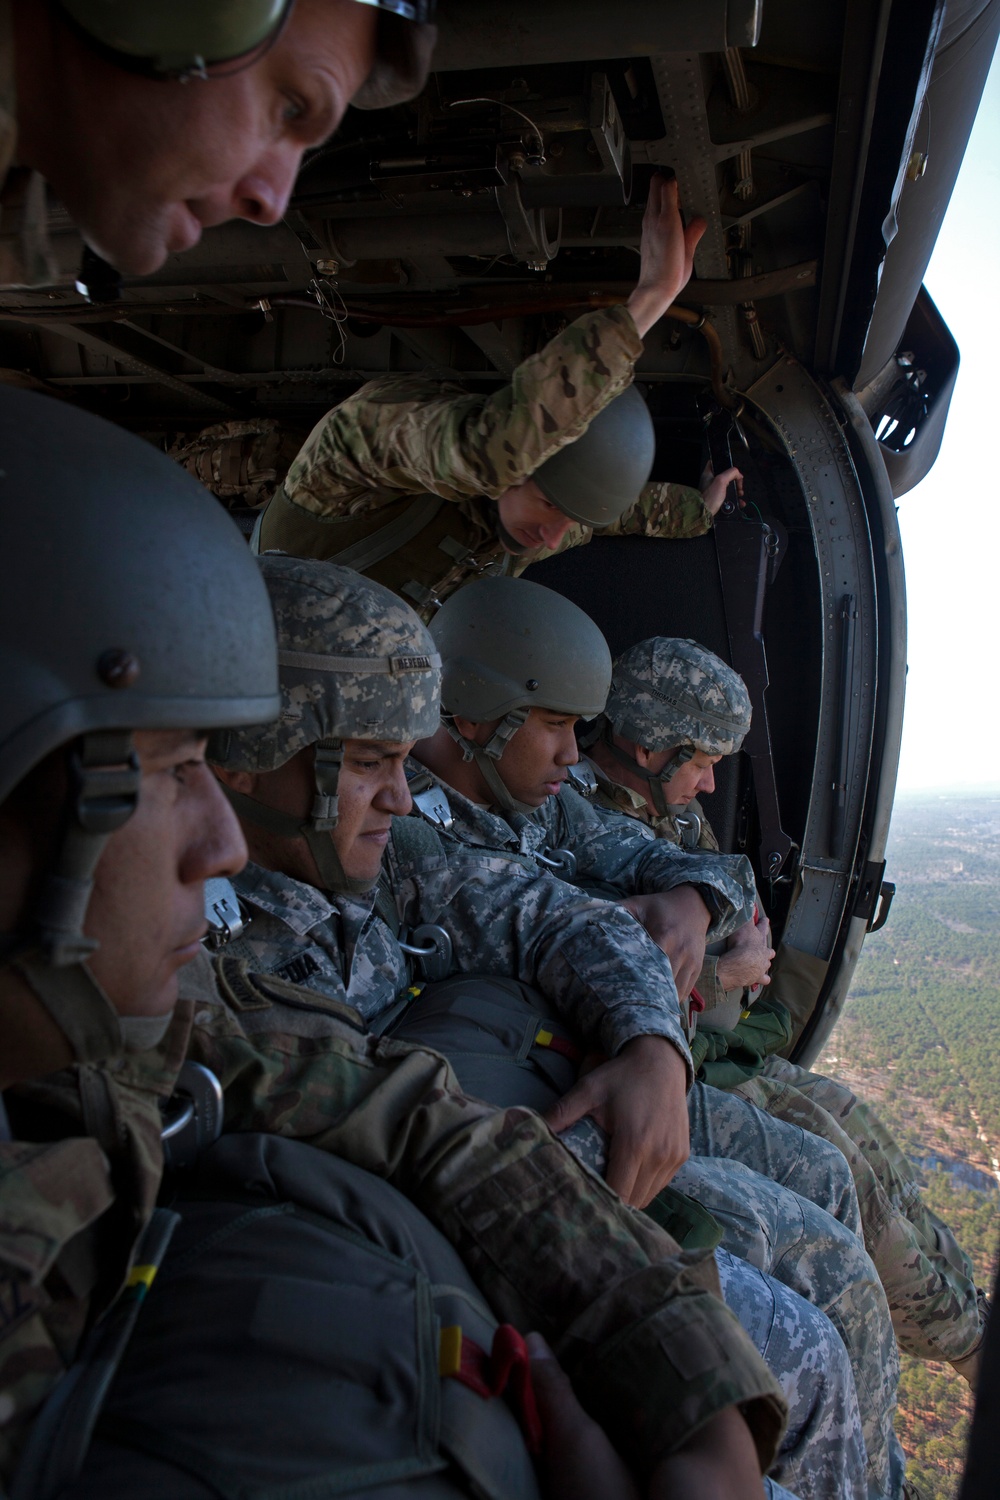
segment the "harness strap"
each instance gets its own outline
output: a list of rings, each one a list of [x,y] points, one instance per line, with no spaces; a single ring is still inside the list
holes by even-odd
[[[34,1424],[11,1489],[11,1500],[52,1500],[79,1476],[101,1411],[136,1324],[141,1307],[165,1255],[181,1216],[171,1210],[156,1208],[140,1239],[126,1286],[90,1334],[79,1357],[55,1389]]]
[[[417,498],[398,516],[330,558],[329,562],[350,567],[363,573],[403,547],[433,521],[444,503],[442,497],[425,495]]]

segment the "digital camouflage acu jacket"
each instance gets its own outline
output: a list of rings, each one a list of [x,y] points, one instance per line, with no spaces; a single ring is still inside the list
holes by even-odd
[[[248,909],[252,920],[241,937],[227,945],[227,954],[245,959],[257,971],[274,974],[356,1009],[365,1021],[372,1024],[391,1009],[411,982],[406,959],[393,933],[375,908],[375,893],[356,895],[328,892],[283,874],[250,863],[232,881],[240,900]]]
[[[254,976],[238,961],[199,959],[181,974],[181,998],[168,1034],[157,1050],[123,1058],[111,1067],[79,1067],[8,1094],[14,1128],[32,1122],[28,1139],[0,1142],[0,1481],[8,1485],[27,1430],[45,1398],[73,1360],[83,1329],[127,1280],[139,1229],[150,1215],[162,1174],[159,1103],[169,1095],[185,1055],[213,1069],[224,1087],[226,1130],[261,1130],[309,1142],[377,1174],[404,1192],[453,1243],[500,1318],[546,1333],[587,1405],[641,1471],[672,1450],[713,1412],[738,1403],[751,1426],[763,1469],[770,1465],[783,1429],[784,1405],[775,1382],[721,1300],[711,1255],[678,1252],[675,1242],[643,1215],[630,1209],[565,1151],[535,1114],[519,1109],[496,1111],[459,1093],[449,1066],[434,1053],[366,1035],[357,1013],[344,1006],[320,1039],[308,1032],[315,996],[275,978]],[[273,1029],[278,1006],[284,1027]]]
[[[517,368],[510,384],[485,397],[417,375],[380,378],[367,384],[329,413],[316,425],[264,514],[259,539],[259,550],[278,549],[303,557],[337,558],[385,584],[427,614],[461,584],[484,570],[516,573],[553,552],[543,549],[512,558],[496,537],[496,500],[507,489],[522,482],[559,449],[580,436],[595,415],[630,384],[642,345],[630,313],[622,306],[585,314]],[[605,533],[687,538],[708,531],[712,521],[699,492],[678,484],[648,484],[633,510]],[[371,564],[339,553],[367,543],[376,530],[397,521],[406,535],[383,560]],[[592,528],[574,525],[556,551],[589,542]]]
[[[409,822],[396,821],[390,843],[388,871],[402,920],[460,922],[477,954],[488,955],[495,947],[508,958],[514,953],[497,930],[509,898],[505,894],[517,880],[517,860],[530,860],[532,869],[548,879],[547,901],[569,914],[581,893],[556,878],[536,856],[549,857],[570,853],[575,866],[566,879],[599,889],[610,901],[593,927],[615,932],[611,944],[646,971],[648,981],[655,974],[658,994],[663,997],[662,978],[670,963],[633,918],[611,902],[630,896],[666,891],[685,884],[697,885],[713,917],[708,936],[711,941],[727,937],[753,905],[755,889],[751,867],[743,856],[690,854],[658,839],[637,821],[603,813],[566,784],[531,817],[517,813],[502,814],[475,804],[411,760],[415,788],[422,778],[445,794],[453,817],[452,827],[440,835],[451,850],[451,872],[421,864],[419,847],[411,859],[404,853]],[[613,1030],[617,1045],[613,1049],[598,1041],[593,1044],[612,1055],[630,1038],[642,1034],[667,1034],[644,1009],[605,1023],[603,1036]],[[484,867],[475,887],[466,887],[453,844],[460,843]],[[469,953],[459,966],[470,971],[485,967]],[[669,982],[671,1016],[678,1015],[672,973]],[[609,965],[609,983],[613,983],[614,963]]]
[[[535,819],[516,813],[504,816],[474,803],[411,760],[412,788],[431,787],[449,803],[450,827],[421,810],[430,806],[424,792],[417,791],[415,813],[394,822],[386,857],[386,876],[402,924],[439,923],[450,932],[459,971],[497,973],[520,979],[542,992],[593,1048],[613,1057],[634,1036],[666,1035],[689,1061],[670,962],[630,914],[613,902],[588,896],[557,876],[545,862],[548,830]],[[605,838],[599,820],[583,799],[571,792],[577,815],[564,843],[579,860],[616,876],[623,894],[643,894],[697,881],[713,910],[712,936],[725,936],[732,929],[745,902],[749,865],[741,858],[720,856],[716,869],[660,844],[635,825],[624,823],[619,842]]]
[[[395,906],[400,926],[411,930],[425,923],[444,927],[452,941],[453,972],[491,974],[520,980],[542,993],[592,1047],[614,1056],[634,1035],[666,1035],[690,1062],[669,963],[627,911],[585,895],[556,878],[531,857],[499,846],[478,849],[430,829],[421,837],[422,819],[394,819],[382,886]],[[246,934],[228,949],[258,967],[304,983],[331,999],[358,1005],[368,1023],[374,1026],[404,992],[409,982],[404,958],[389,928],[374,907],[374,898],[335,896],[281,874],[250,865],[233,881],[239,895],[250,907],[253,920]]]

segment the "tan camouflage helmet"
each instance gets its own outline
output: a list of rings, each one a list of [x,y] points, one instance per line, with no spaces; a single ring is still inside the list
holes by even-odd
[[[716,655],[693,640],[685,638],[652,637],[626,650],[614,662],[611,689],[602,718],[589,738],[591,743],[601,731],[616,757],[650,782],[653,802],[661,816],[669,799],[665,794],[672,775],[697,751],[713,756],[728,756],[739,749],[751,724],[751,705],[748,692],[740,676]],[[614,733],[652,752],[677,751],[661,772],[653,777],[611,741]]]
[[[345,740],[354,739],[400,743],[430,736],[439,726],[440,658],[428,631],[410,607],[387,588],[345,567],[321,560],[300,560],[281,554],[267,554],[259,560],[277,624],[281,706],[277,722],[218,734],[209,741],[209,760],[228,769],[264,773],[275,770],[305,748],[315,746],[316,797],[306,823],[227,789],[239,817],[287,837],[306,837],[328,890],[368,890],[345,876],[329,835],[337,821],[337,789]]]

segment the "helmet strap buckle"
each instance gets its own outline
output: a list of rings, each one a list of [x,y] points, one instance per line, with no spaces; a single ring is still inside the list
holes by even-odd
[[[109,836],[130,818],[138,803],[141,772],[130,731],[94,731],[83,736],[70,753],[70,784],[66,824],[56,861],[43,886],[35,914],[40,946],[51,966],[63,968],[84,961],[99,945],[82,931],[92,889],[94,872]]]
[[[309,825],[318,832],[328,832],[336,826],[339,814],[338,801],[339,778],[343,760],[343,745],[340,739],[317,741],[315,748],[314,776],[316,791],[310,814]]]

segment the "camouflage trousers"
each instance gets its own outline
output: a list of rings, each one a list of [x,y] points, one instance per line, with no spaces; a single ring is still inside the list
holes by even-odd
[[[691,1159],[670,1184],[709,1210],[723,1232],[723,1247],[715,1252],[724,1299],[779,1382],[789,1406],[789,1426],[776,1463],[770,1472],[777,1498],[788,1485],[801,1500],[878,1500],[899,1494],[902,1456],[888,1455],[884,1428],[891,1423],[895,1400],[895,1378],[870,1393],[864,1370],[867,1325],[874,1322],[898,1368],[898,1358],[877,1280],[857,1237],[813,1204],[764,1179],[740,1163]],[[587,1116],[560,1136],[577,1158],[602,1175],[606,1165],[607,1135]],[[868,1458],[858,1383],[863,1382],[868,1413],[878,1447],[874,1462]]]
[[[689,1097],[692,1157],[673,1180],[672,1186],[699,1201],[723,1228],[723,1246],[792,1289],[827,1315],[840,1335],[850,1357],[867,1453],[869,1491],[874,1496],[898,1496],[905,1462],[893,1427],[899,1371],[898,1351],[889,1309],[876,1269],[859,1238],[860,1214],[850,1172],[839,1150],[796,1125],[774,1119],[735,1095],[696,1084]]]
[[[866,1473],[866,1454],[850,1366],[842,1343],[829,1319],[782,1284],[724,1250],[715,1252],[723,1297],[780,1383],[789,1409],[788,1428],[777,1458],[769,1473],[777,1495],[788,1486],[800,1500],[866,1500],[870,1493]]]
[[[779,1057],[769,1058],[762,1073],[732,1091],[773,1117],[798,1126],[837,1146],[848,1162],[857,1192],[866,1247],[885,1287],[899,1347],[917,1358],[954,1360],[969,1352],[980,1336],[980,1318],[973,1267],[946,1225],[925,1206],[914,1171],[892,1136],[868,1107],[843,1085],[800,1068]]]

